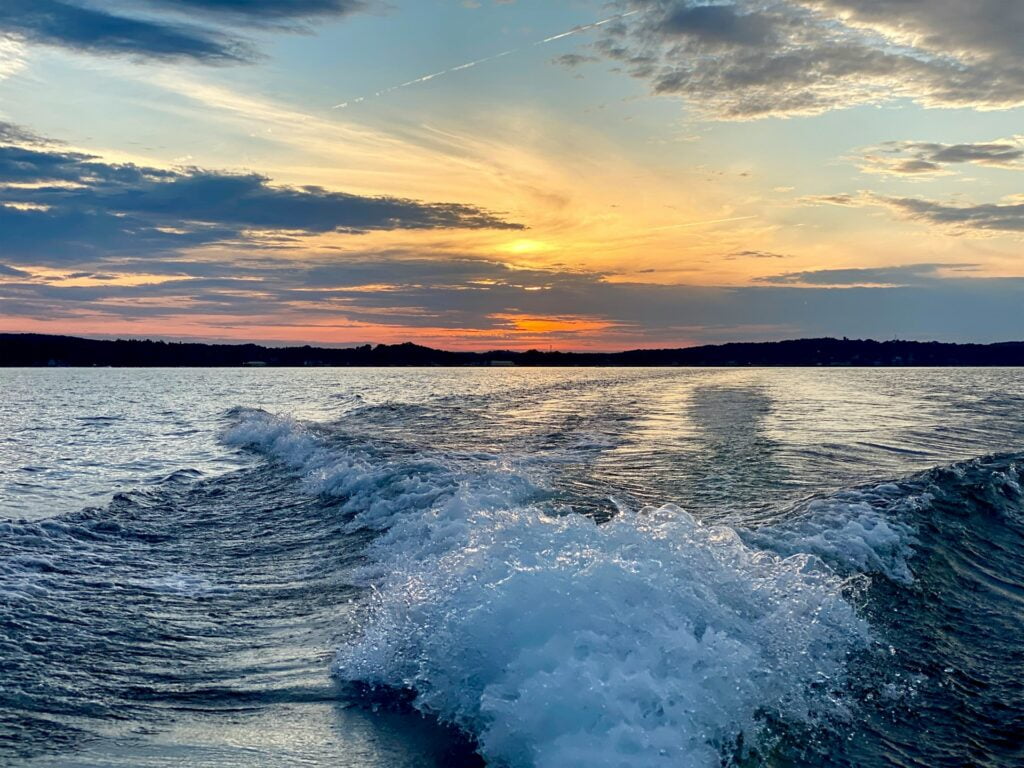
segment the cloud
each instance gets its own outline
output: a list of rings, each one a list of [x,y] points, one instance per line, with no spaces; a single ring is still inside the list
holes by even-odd
[[[230,173],[193,168],[159,169],[127,164],[112,164],[90,155],[57,148],[9,144],[0,146],[0,250],[8,260],[32,264],[84,263],[118,255],[174,251],[218,242],[255,243],[267,233],[283,236],[340,232],[357,234],[376,230],[419,229],[523,229],[490,212],[465,204],[423,202],[398,198],[355,195],[312,186],[292,187],[273,185],[267,177],[253,173]],[[9,128],[5,135],[18,136],[18,129]]]
[[[58,46],[95,54],[131,55],[150,59],[189,59],[206,63],[235,63],[252,59],[254,52],[242,42],[216,30],[206,29],[190,24],[134,18],[91,8],[62,0],[6,0],[0,6],[0,31],[33,43]]]
[[[236,33],[237,27],[282,27],[286,21],[293,29],[312,17],[343,16],[369,7],[359,0],[142,0],[133,4],[140,14],[119,12],[117,3],[111,3],[105,8],[74,0],[5,0],[0,5],[0,33],[31,43],[57,46],[88,53],[104,55],[126,55],[143,59],[189,60],[209,64],[230,64],[250,61],[257,57],[254,48]]]
[[[25,53],[25,46],[18,40],[0,34],[0,82],[18,73],[26,66]]]
[[[815,114],[837,108],[907,97],[923,105],[987,109],[1008,108],[1024,104],[1024,63],[1020,54],[1024,31],[1024,15],[1015,0],[987,0],[976,4],[956,0],[822,0],[738,0],[713,4],[695,0],[621,0],[620,5],[640,12],[609,27],[594,48],[605,56],[621,63],[631,75],[649,82],[656,93],[680,96],[696,111],[714,119],[741,119]]]
[[[724,257],[726,260],[745,259],[783,259],[788,257],[786,255],[762,250],[744,250],[733,252]]]
[[[265,23],[269,20],[296,19],[330,16],[342,16],[369,9],[370,3],[363,0],[146,0],[149,5],[179,12],[207,14],[217,16],[225,16],[251,23]]]
[[[785,285],[831,286],[897,286],[920,285],[941,279],[944,271],[955,270],[959,271],[977,268],[980,265],[967,263],[920,263],[916,264],[884,267],[830,269],[791,272],[773,276],[758,278],[757,282]]]
[[[30,131],[20,126],[5,122],[0,120],[0,144],[20,143],[23,144],[33,144],[44,143],[43,139]]]
[[[1002,232],[1012,233],[1024,232],[1024,203],[1021,196],[1013,196],[1001,203],[973,204],[944,203],[924,198],[888,196],[870,192],[861,192],[855,195],[846,194],[819,196],[803,198],[803,202],[810,204],[822,204],[849,207],[884,207],[904,218],[948,227],[957,233]]]
[[[30,273],[12,267],[4,264],[0,263],[0,276],[30,277]]]
[[[834,15],[844,14],[851,25],[861,25],[901,43],[914,46],[920,50],[941,54],[958,52],[972,59],[1018,59],[1024,55],[1024,7],[1016,0],[897,0],[802,0],[804,5],[824,10]]]
[[[959,205],[945,204],[925,199],[906,197],[892,197],[876,196],[874,199],[908,218],[951,227],[961,231],[970,230],[992,232],[1024,232],[1024,202],[969,205]]]
[[[9,143],[0,146],[0,184],[34,184],[57,181],[74,182],[81,184],[104,182],[113,183],[117,182],[138,181],[146,177],[147,170],[130,165],[112,165],[98,161],[95,157],[82,153],[58,151],[52,149],[21,146]],[[5,135],[0,131],[0,140],[11,142],[24,141],[29,135],[12,126]],[[167,177],[169,172],[147,169],[151,176]]]
[[[839,194],[811,196],[802,198],[802,201],[812,204],[818,204],[831,205],[843,207],[863,207],[868,199],[866,195],[855,195],[843,193]]]
[[[679,3],[669,8],[661,21],[661,30],[668,37],[681,36],[699,40],[710,45],[733,46],[761,46],[778,41],[769,16],[754,12],[750,13],[740,12],[736,6],[722,5],[694,5]]]
[[[551,62],[570,68],[578,67],[586,63],[591,62],[598,61],[597,57],[576,53],[567,53],[553,58]]]
[[[1024,143],[1019,136],[1009,139],[989,142],[950,144],[927,142],[899,141],[889,142],[865,151],[861,166],[863,171],[882,174],[918,176],[950,173],[946,166],[960,164],[970,164],[1014,170],[1024,169]]]
[[[609,282],[599,273],[512,269],[501,264],[465,258],[439,260],[368,254],[339,261],[305,265],[275,259],[236,269],[229,265],[180,261],[161,265],[177,276],[157,283],[127,285],[100,280],[84,286],[30,279],[0,282],[0,314],[24,321],[81,323],[83,317],[103,318],[112,331],[143,333],[200,317],[204,335],[243,333],[252,339],[256,323],[293,339],[370,340],[414,339],[441,345],[521,346],[555,341],[567,346],[637,347],[713,341],[831,335],[984,341],[1024,337],[1024,313],[1020,313],[1021,278],[984,279],[955,276],[970,265],[917,264],[878,270],[822,270],[778,283],[733,288]],[[559,318],[550,331],[543,331],[545,318]]]

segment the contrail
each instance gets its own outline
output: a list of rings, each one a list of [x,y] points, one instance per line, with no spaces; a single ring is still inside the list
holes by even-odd
[[[610,23],[635,14],[640,10],[634,10],[589,24],[575,27],[565,32],[542,39],[530,45],[505,51],[497,54],[472,61],[437,72],[416,78],[384,89],[367,96],[363,96],[334,105],[330,109],[343,109],[371,98],[377,98],[397,90],[429,81],[445,75],[472,68],[481,64],[496,60],[527,49],[547,44],[564,38],[595,29]]]
[[[537,46],[552,42],[563,38],[594,29],[623,18],[639,13],[639,10],[634,10],[589,24],[575,27],[565,32],[551,36],[535,43],[532,45]]]

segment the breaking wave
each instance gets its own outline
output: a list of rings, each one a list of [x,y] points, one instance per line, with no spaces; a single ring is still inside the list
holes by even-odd
[[[340,444],[306,426],[257,411],[226,432],[226,441],[260,450],[299,473],[310,491],[338,496],[354,527],[371,526],[382,531],[368,549],[370,563],[360,571],[373,596],[365,604],[359,634],[339,650],[335,670],[340,680],[413,693],[415,706],[471,732],[487,761],[507,766],[714,766],[726,755],[771,748],[774,723],[811,727],[849,715],[844,697],[847,658],[871,645],[870,630],[848,599],[849,582],[825,563],[841,556],[847,563],[908,580],[909,528],[885,522],[865,500],[835,499],[826,511],[810,504],[805,522],[768,533],[703,524],[675,505],[622,511],[606,523],[551,507],[541,484],[491,460],[468,469],[457,459],[376,456],[371,448]],[[840,508],[857,514],[843,520]]]

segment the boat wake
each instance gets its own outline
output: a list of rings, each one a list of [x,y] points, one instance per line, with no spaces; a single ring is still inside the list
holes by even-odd
[[[488,764],[513,768],[753,765],[1011,765],[1021,757],[1018,735],[1024,731],[1024,503],[1016,454],[983,458],[810,499],[749,524],[706,523],[674,505],[638,506],[558,486],[569,452],[602,452],[602,440],[551,439],[550,455],[430,450],[338,423],[308,423],[239,407],[226,415],[223,443],[258,456],[254,467],[211,478],[183,469],[150,490],[118,496],[110,506],[45,520],[0,522],[0,625],[6,681],[0,692],[0,755],[22,757],[104,735],[139,716],[160,724],[202,707],[248,709],[267,703],[340,699],[353,706],[412,708],[463,731]],[[325,686],[322,674],[330,663],[336,686]],[[387,419],[402,419],[401,407],[388,406]]]

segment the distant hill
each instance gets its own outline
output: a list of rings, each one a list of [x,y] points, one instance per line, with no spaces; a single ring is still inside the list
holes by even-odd
[[[223,344],[183,343],[147,340],[99,340],[65,336],[33,334],[0,334],[0,367],[29,366],[201,367],[274,366],[473,366],[504,365],[533,366],[1024,366],[1024,341],[989,344],[960,344],[935,342],[854,340],[826,338],[756,343],[734,343],[675,349],[637,350],[612,353],[583,353],[528,351],[457,352],[432,349],[410,343],[342,348],[323,348],[310,346],[273,348],[254,344]]]

